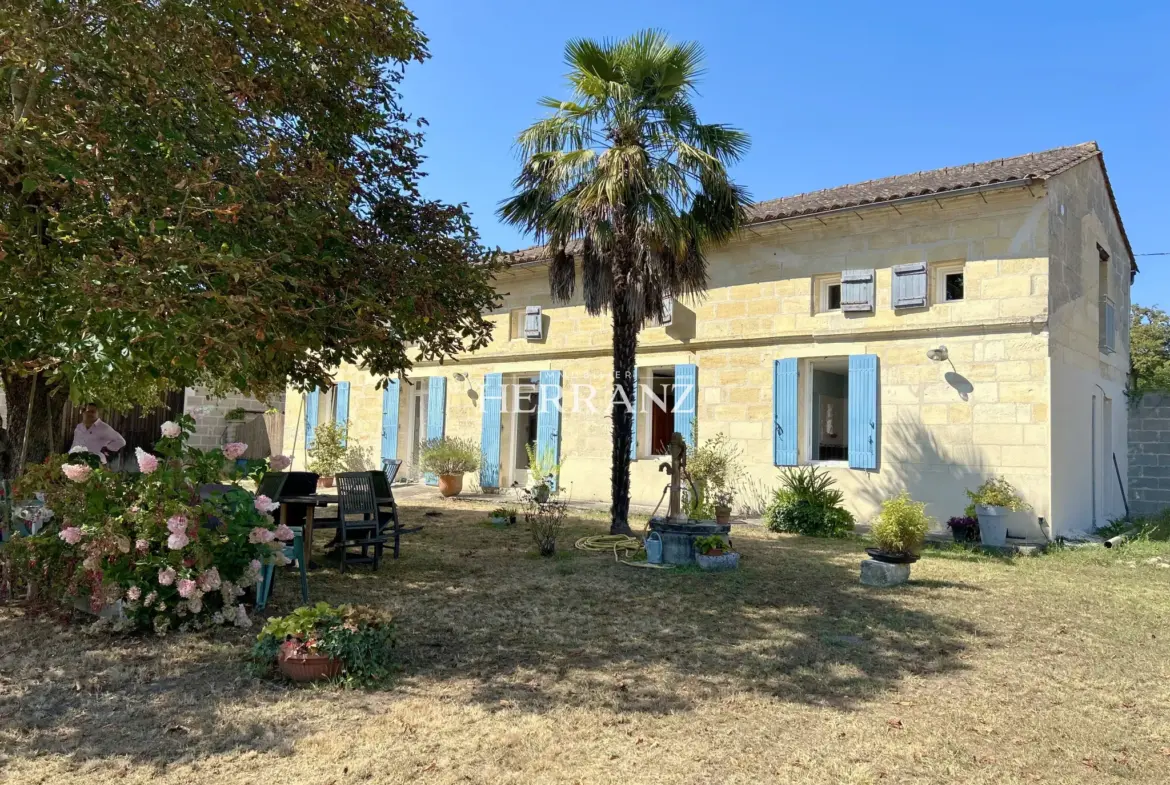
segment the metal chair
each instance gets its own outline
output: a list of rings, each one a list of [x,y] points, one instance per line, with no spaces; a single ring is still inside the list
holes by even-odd
[[[309,601],[309,595],[307,579],[307,560],[304,552],[303,529],[299,527],[291,527],[294,533],[294,541],[283,548],[284,555],[298,563],[302,604],[307,605]],[[277,572],[273,563],[262,567],[262,581],[256,588],[255,610],[259,611],[265,608],[270,597]]]
[[[370,563],[377,571],[386,539],[382,535],[383,526],[379,512],[372,478],[368,472],[347,472],[336,474],[336,483],[338,490],[338,529],[335,547],[340,549],[341,559],[340,571],[344,572],[348,564]],[[350,554],[350,548],[361,547],[361,554]]]

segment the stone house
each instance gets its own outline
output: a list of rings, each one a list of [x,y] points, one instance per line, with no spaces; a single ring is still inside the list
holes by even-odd
[[[962,513],[966,490],[997,474],[1013,482],[1057,536],[1085,530],[1121,513],[1125,475],[1130,284],[1136,269],[1098,146],[1089,143],[1011,158],[893,177],[758,203],[738,240],[708,255],[710,286],[705,298],[674,300],[668,324],[646,326],[639,335],[636,446],[632,456],[632,500],[654,505],[667,482],[659,468],[665,442],[676,429],[693,442],[724,433],[741,448],[746,471],[739,505],[757,510],[778,478],[778,467],[816,463],[832,473],[860,521],[870,518],[882,500],[905,487],[940,520]],[[340,368],[334,389],[305,396],[289,390],[284,450],[303,467],[306,427],[329,418],[347,421],[351,437],[377,458],[416,459],[419,440],[444,434],[476,439],[487,456],[477,481],[487,489],[527,481],[525,442],[564,461],[559,484],[576,499],[608,500],[611,443],[607,402],[612,378],[610,321],[587,316],[582,301],[554,305],[549,295],[545,253],[536,248],[515,253],[498,282],[504,305],[490,316],[497,326],[490,346],[442,365],[419,362],[408,377],[376,390],[376,380],[354,367]]]

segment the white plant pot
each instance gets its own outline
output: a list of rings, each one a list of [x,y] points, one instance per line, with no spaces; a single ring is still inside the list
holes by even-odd
[[[983,505],[977,505],[976,510],[979,523],[982,544],[997,547],[1006,547],[1008,538],[1027,542],[1046,541],[1044,535],[1038,524],[1034,511],[1013,511],[1009,508]]]

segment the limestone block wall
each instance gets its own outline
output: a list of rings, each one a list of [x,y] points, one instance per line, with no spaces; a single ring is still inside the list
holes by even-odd
[[[1131,513],[1138,515],[1156,513],[1170,506],[1170,394],[1146,394],[1130,409],[1128,425],[1128,498]]]

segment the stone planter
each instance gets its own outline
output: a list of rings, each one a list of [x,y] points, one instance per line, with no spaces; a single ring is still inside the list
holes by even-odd
[[[674,522],[661,518],[655,518],[650,520],[649,527],[651,532],[657,532],[662,539],[663,551],[663,562],[667,564],[695,564],[697,554],[694,547],[694,540],[699,537],[714,535],[730,535],[730,524],[719,524],[714,521],[698,521]]]
[[[892,563],[870,559],[861,562],[860,569],[860,582],[864,585],[878,587],[891,587],[907,582],[910,575],[911,567],[910,563]]]
[[[705,571],[723,571],[737,569],[739,560],[739,553],[735,552],[729,552],[717,554],[696,554],[696,560],[699,567]]]
[[[1006,547],[1008,538],[1018,541],[1014,544],[1038,542],[1046,544],[1047,538],[1039,525],[1035,513],[1029,510],[1013,511],[1005,507],[976,505],[981,540],[983,545],[995,547]]]
[[[451,497],[456,496],[462,491],[463,481],[463,474],[455,475],[440,475],[438,485],[441,495],[445,497]]]
[[[301,683],[317,681],[335,678],[341,673],[342,662],[325,655],[309,654],[301,654],[286,655],[282,652],[278,657],[279,668],[284,675],[295,682]]]

